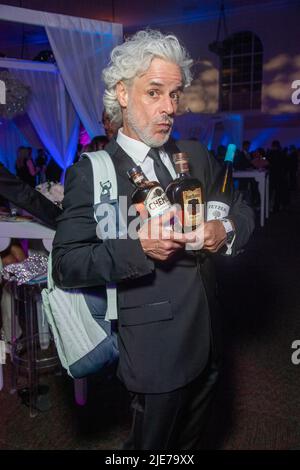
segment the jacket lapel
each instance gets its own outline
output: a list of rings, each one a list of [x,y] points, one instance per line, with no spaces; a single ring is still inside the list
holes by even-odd
[[[117,143],[115,139],[112,139],[109,143],[105,148],[105,149],[110,155],[114,164],[116,172],[117,177],[118,189],[118,194],[121,195],[131,196],[134,189],[131,183],[127,174],[127,171],[134,167],[136,165],[133,161]]]

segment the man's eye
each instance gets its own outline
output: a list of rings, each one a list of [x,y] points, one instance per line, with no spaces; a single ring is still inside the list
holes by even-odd
[[[179,93],[175,92],[173,94],[172,92],[170,96],[174,101],[178,101],[179,99]]]
[[[148,92],[149,96],[154,97],[158,96],[158,92],[155,90],[151,90],[149,91]]]

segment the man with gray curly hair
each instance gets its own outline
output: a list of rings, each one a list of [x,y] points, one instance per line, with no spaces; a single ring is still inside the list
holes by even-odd
[[[179,43],[178,39],[172,35],[165,36],[158,31],[153,31],[140,31],[132,38],[120,46],[115,47],[111,55],[111,61],[109,65],[103,72],[103,77],[106,87],[103,100],[105,109],[111,121],[120,126],[123,120],[122,106],[118,98],[118,85],[121,81],[127,88],[131,86],[135,77],[140,76],[148,69],[151,63],[154,58],[160,58],[179,67],[181,76],[180,81],[180,91],[184,87],[190,85],[192,79],[190,69],[192,62],[186,51]],[[131,124],[134,119],[129,110],[128,118]],[[163,144],[154,145],[149,141],[149,146],[158,146]],[[168,133],[166,133],[164,144],[168,139]],[[169,122],[173,122],[173,118],[169,118]]]
[[[118,283],[118,343],[120,355],[118,373],[132,397],[133,425],[124,449],[164,450],[198,449],[203,445],[202,439],[218,374],[218,342],[216,338],[217,312],[216,285],[212,257],[227,241],[226,231],[222,221],[216,220],[203,223],[202,250],[193,256],[185,248],[187,243],[197,246],[198,230],[185,234],[176,234],[164,226],[171,216],[170,212],[145,221],[137,231],[137,237],[99,240],[96,236],[96,223],[93,217],[93,176],[89,158],[84,158],[68,170],[65,185],[64,214],[60,217],[53,250],[53,275],[55,283],[62,288],[82,287],[103,288],[108,281]],[[115,166],[119,196],[127,196],[130,205],[133,188],[127,176],[127,170],[139,165],[149,180],[157,180],[164,187],[176,177],[170,155],[180,151],[189,151],[191,174],[200,180],[207,198],[211,197],[214,182],[219,172],[218,165],[201,144],[196,142],[182,142],[176,144],[169,139],[181,92],[191,81],[190,69],[192,62],[186,51],[175,36],[162,34],[158,31],[140,31],[112,51],[110,65],[102,72],[106,87],[104,98],[106,112],[116,127],[122,126],[106,148]],[[254,226],[252,213],[239,196],[234,197],[228,222],[236,232],[232,252],[237,252],[248,240]],[[128,216],[128,225],[134,219]]]

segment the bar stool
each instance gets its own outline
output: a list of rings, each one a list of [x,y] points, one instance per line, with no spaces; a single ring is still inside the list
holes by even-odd
[[[30,417],[35,417],[38,413],[38,404],[39,378],[40,372],[53,369],[59,365],[59,361],[54,343],[49,329],[42,330],[38,327],[41,322],[38,316],[39,311],[38,304],[41,290],[45,287],[47,280],[45,277],[40,277],[18,286],[14,281],[12,284],[14,300],[13,304],[15,310],[12,316],[12,375],[13,389],[18,390],[18,381],[20,374],[20,369],[27,371],[27,377]],[[19,321],[24,317],[25,322],[23,335],[17,339],[15,332],[15,314],[19,315]]]

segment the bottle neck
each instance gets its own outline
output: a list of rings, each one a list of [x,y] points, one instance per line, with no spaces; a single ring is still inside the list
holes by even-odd
[[[188,161],[184,159],[181,159],[175,162],[175,167],[176,173],[178,178],[185,178],[189,177],[189,168]]]
[[[230,161],[225,161],[225,170],[224,177],[222,182],[221,193],[224,193],[226,190],[227,185],[228,187],[228,181],[230,184],[230,181],[232,173],[232,162]]]
[[[131,176],[131,180],[134,185],[139,188],[142,187],[144,187],[147,183],[148,180],[147,179],[144,174],[136,173],[132,178]]]
[[[185,172],[180,171],[178,172],[177,173],[177,178],[180,179],[189,178],[190,176],[189,172],[185,171]]]

